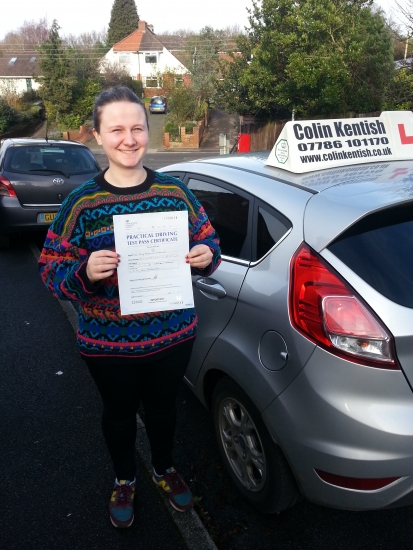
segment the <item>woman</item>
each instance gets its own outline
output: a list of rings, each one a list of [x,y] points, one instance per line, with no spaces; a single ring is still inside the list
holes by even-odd
[[[185,511],[193,505],[192,493],[172,465],[172,450],[176,419],[175,399],[189,361],[197,325],[197,318],[194,309],[177,310],[124,316],[120,315],[117,268],[122,258],[116,253],[113,228],[113,215],[188,210],[189,252],[185,258],[194,273],[209,275],[218,267],[220,260],[219,241],[203,209],[195,197],[180,180],[144,167],[143,162],[148,145],[148,122],[146,110],[140,99],[127,87],[117,87],[103,91],[96,101],[94,111],[94,135],[109,159],[109,168],[71,193],[64,202],[48,232],[39,263],[39,269],[45,285],[56,297],[78,302],[79,320],[78,343],[80,352],[99,391],[103,402],[102,429],[114,467],[116,478],[109,506],[111,523],[116,527],[129,527],[134,520],[136,412],[141,399],[145,412],[146,428],[151,447],[154,482],[167,492],[171,505],[179,511]]]

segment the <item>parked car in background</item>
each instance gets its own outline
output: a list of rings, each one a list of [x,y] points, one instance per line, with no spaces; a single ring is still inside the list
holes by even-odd
[[[200,325],[185,380],[203,404],[211,409],[222,460],[239,492],[260,511],[270,513],[286,509],[302,495],[317,503],[350,510],[376,509],[413,503],[413,161],[399,161],[363,164],[296,174],[266,165],[269,152],[227,156],[170,165],[161,170],[182,179],[199,199],[221,239],[222,263],[212,277],[193,276],[193,289]],[[283,143],[280,158],[284,161],[289,147]]]
[[[26,139],[7,139],[2,142],[0,148],[0,247],[7,247],[9,243],[9,236],[13,233],[33,230],[48,226],[53,220],[62,202],[72,190],[94,176],[101,169],[90,150],[82,144],[74,141],[35,139]]]
[[[151,114],[156,113],[166,113],[167,109],[167,100],[165,97],[161,96],[155,96],[151,98],[149,106],[149,111]]]

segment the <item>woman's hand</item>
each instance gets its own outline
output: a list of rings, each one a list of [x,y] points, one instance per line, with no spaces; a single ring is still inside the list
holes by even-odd
[[[113,274],[119,263],[119,258],[117,252],[106,250],[99,250],[101,251],[92,252],[88,260],[86,268],[86,273],[91,283],[94,283],[111,276]]]
[[[194,246],[186,256],[186,262],[189,263],[192,268],[203,269],[207,267],[211,263],[213,256],[211,249],[205,244],[201,244]]]

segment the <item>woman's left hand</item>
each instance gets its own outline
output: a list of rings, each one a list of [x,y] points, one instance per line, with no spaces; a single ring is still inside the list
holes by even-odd
[[[207,267],[211,263],[213,256],[211,249],[205,244],[201,244],[194,246],[186,256],[186,262],[189,263],[192,268],[203,269]]]

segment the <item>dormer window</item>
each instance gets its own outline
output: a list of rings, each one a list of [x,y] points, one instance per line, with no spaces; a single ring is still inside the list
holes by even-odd
[[[17,57],[12,57],[14,58],[11,58],[8,64],[10,65],[14,65],[17,59]]]

